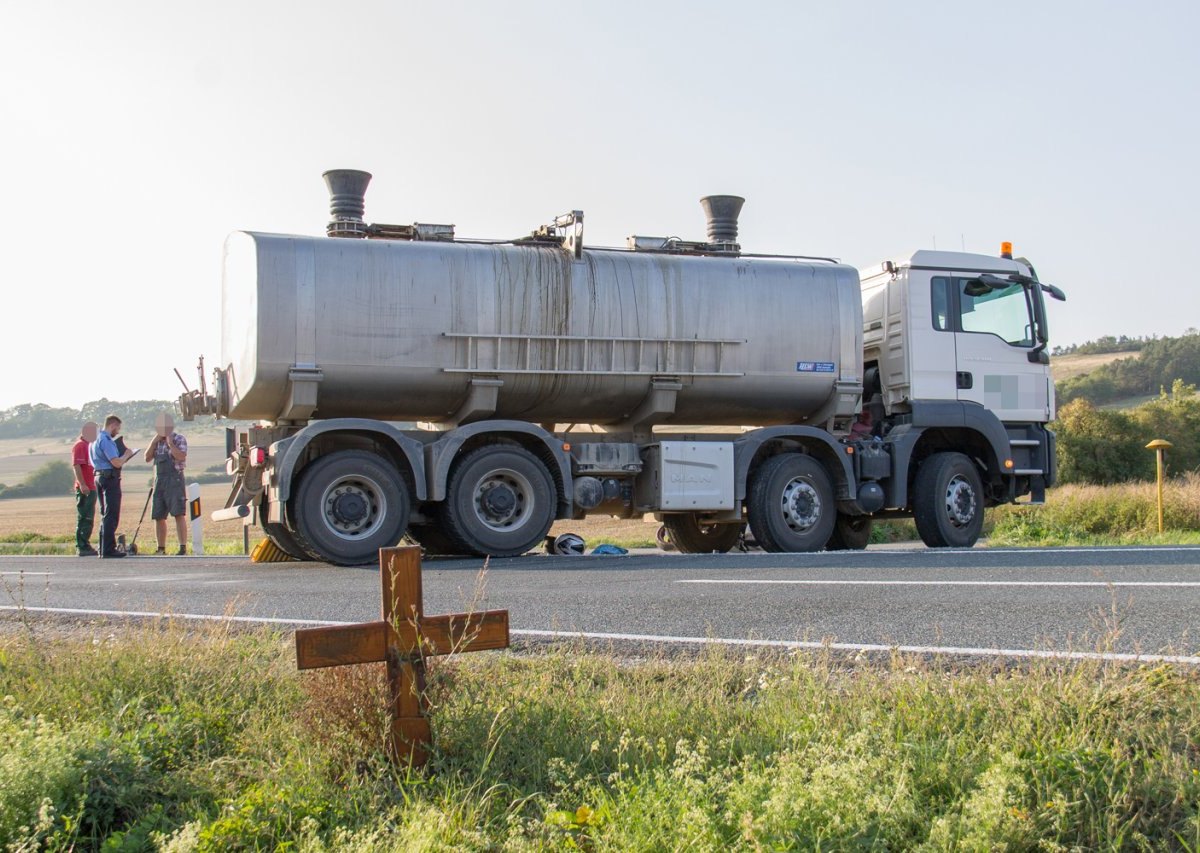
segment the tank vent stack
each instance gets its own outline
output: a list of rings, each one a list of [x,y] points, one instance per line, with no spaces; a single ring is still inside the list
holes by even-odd
[[[729,250],[738,251],[738,217],[745,201],[744,197],[728,195],[711,195],[700,199],[707,221],[707,237],[710,244],[727,244]]]
[[[365,238],[369,231],[363,219],[365,209],[364,196],[372,175],[364,171],[348,169],[337,169],[324,172],[323,176],[330,194],[330,207],[331,219],[326,228],[328,237],[353,238]]]

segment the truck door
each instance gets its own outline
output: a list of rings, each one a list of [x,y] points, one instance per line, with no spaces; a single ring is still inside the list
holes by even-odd
[[[1037,330],[1034,306],[1035,294],[1018,283],[999,289],[980,288],[971,284],[977,273],[964,272],[935,277],[933,287],[945,289],[950,303],[954,326],[958,400],[981,403],[1005,422],[1046,422],[1050,417],[1049,368],[1037,358]]]

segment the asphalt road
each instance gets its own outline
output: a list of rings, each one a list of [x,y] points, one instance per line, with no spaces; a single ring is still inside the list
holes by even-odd
[[[482,560],[434,559],[424,562],[425,613],[433,614],[485,608],[508,608],[514,639],[584,634],[593,638],[679,644],[701,640],[870,649],[893,647],[975,655],[1001,650],[1018,657],[1071,650],[1077,653],[1167,654],[1200,664],[1200,547],[1056,549],[880,550],[810,554],[648,555],[567,558],[536,556],[491,561],[484,576]],[[102,615],[107,611],[208,615],[303,624],[368,621],[379,618],[379,580],[375,568],[348,569],[308,563],[254,565],[241,557],[129,558],[117,561],[63,557],[0,557],[0,620],[15,620],[18,605],[35,612]]]

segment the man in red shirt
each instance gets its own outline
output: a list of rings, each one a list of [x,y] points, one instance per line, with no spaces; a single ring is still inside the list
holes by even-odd
[[[77,513],[76,542],[78,556],[97,556],[97,551],[90,545],[90,538],[93,532],[97,497],[94,468],[90,461],[89,444],[97,439],[99,425],[90,421],[83,424],[80,436],[73,446],[72,461],[75,478],[75,497]]]

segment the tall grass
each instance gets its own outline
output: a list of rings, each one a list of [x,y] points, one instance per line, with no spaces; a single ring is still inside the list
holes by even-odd
[[[1120,668],[1098,663],[957,669],[944,662],[901,658],[862,664],[824,654],[752,658],[714,650],[689,659],[633,661],[569,648],[534,657],[478,653],[432,668],[430,686],[437,748],[427,773],[395,772],[383,759],[385,693],[378,665],[297,674],[286,636],[167,625],[141,630],[97,629],[92,636],[49,639],[21,631],[0,640],[0,845],[18,849],[312,850],[553,849],[629,850],[1166,848],[1200,850],[1200,683],[1194,673],[1169,667]]]
[[[1067,485],[1048,491],[1046,506],[1037,507],[1001,506],[989,512],[992,526],[988,542],[993,545],[1054,545],[1158,543],[1181,542],[1200,543],[1200,474],[1191,473],[1166,481],[1164,487],[1164,536],[1157,533],[1157,488],[1155,483],[1131,483],[1107,486]]]

